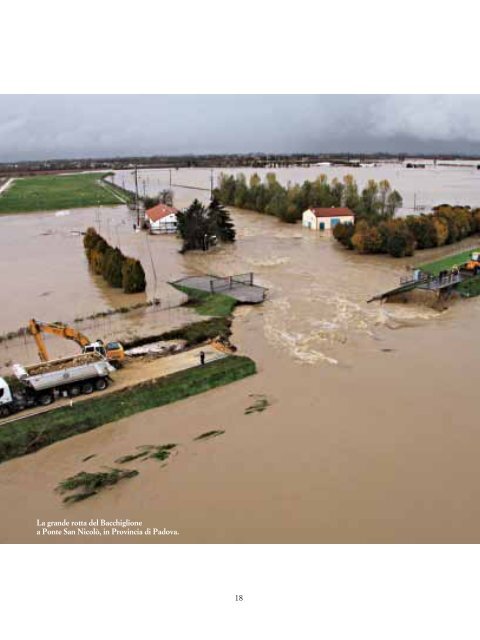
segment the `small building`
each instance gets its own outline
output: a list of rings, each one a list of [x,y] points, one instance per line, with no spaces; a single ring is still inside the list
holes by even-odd
[[[164,204],[159,204],[145,211],[145,220],[152,234],[172,233],[176,233],[177,229],[177,216],[178,210],[171,206]]]
[[[320,231],[327,231],[332,230],[335,225],[341,222],[345,223],[349,222],[354,224],[354,214],[349,208],[343,207],[339,208],[335,207],[325,208],[316,208],[312,207],[303,212],[302,219],[302,223],[304,227]]]

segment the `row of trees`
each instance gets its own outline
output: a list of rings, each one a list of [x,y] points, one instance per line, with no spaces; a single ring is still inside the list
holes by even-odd
[[[133,258],[127,257],[121,252],[119,248],[114,248],[108,244],[102,236],[101,237],[93,227],[87,229],[84,238],[84,247],[88,261],[93,271],[98,275],[102,275],[109,285],[116,288],[123,288],[125,293],[135,293],[144,291],[146,287],[146,282],[144,269],[139,261]]]
[[[356,220],[355,225],[339,223],[335,226],[333,232],[334,237],[342,244],[349,249],[354,249],[362,253],[387,253],[395,257],[411,256],[416,249],[432,248],[454,243],[476,233],[480,232],[480,209],[445,205],[441,205],[434,208],[431,214],[411,215],[404,218],[375,221],[371,221],[364,219]]]
[[[195,199],[188,209],[177,213],[177,228],[179,233],[183,240],[182,252],[199,249],[206,250],[218,240],[225,242],[234,242],[236,237],[235,229],[229,213],[221,203],[214,197],[207,208]]]
[[[347,174],[341,181],[335,178],[329,183],[327,176],[323,174],[313,181],[306,180],[301,184],[282,186],[278,181],[275,173],[267,173],[264,181],[255,173],[250,178],[248,182],[244,174],[240,172],[237,176],[221,174],[215,196],[224,204],[240,208],[249,209],[276,216],[285,222],[294,223],[302,218],[302,213],[310,207],[348,207],[356,214],[356,218],[376,222],[393,218],[398,208],[402,206],[402,198],[398,191],[393,190],[387,180],[379,181],[370,180],[361,192],[353,176]]]

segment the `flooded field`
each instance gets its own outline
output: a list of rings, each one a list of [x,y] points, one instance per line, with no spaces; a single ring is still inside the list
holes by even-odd
[[[402,214],[429,210],[433,206],[444,203],[476,206],[480,206],[480,170],[477,169],[478,161],[459,161],[455,167],[440,164],[434,165],[432,161],[418,160],[427,166],[423,169],[411,169],[400,163],[385,163],[374,166],[355,167],[319,166],[263,169],[256,168],[202,169],[160,170],[139,170],[139,193],[156,194],[163,188],[169,188],[171,174],[171,180],[175,194],[175,205],[180,206],[188,205],[194,197],[208,201],[211,178],[214,185],[221,172],[234,174],[243,173],[248,177],[257,172],[262,179],[268,172],[274,172],[283,185],[301,183],[305,180],[314,180],[321,174],[326,174],[330,181],[334,178],[341,179],[347,174],[352,174],[360,188],[364,187],[369,179],[379,180],[388,179],[393,189],[399,190],[403,198]],[[117,171],[115,179],[117,185],[135,189],[132,171]],[[199,187],[204,191],[194,191],[174,185],[187,185]]]
[[[480,298],[456,301],[442,314],[423,304],[366,304],[371,296],[396,284],[407,263],[421,262],[453,251],[450,247],[419,253],[412,259],[397,260],[383,256],[359,256],[341,249],[335,242],[298,226],[284,225],[269,217],[247,212],[233,212],[239,241],[209,253],[178,254],[178,242],[172,237],[150,237],[132,232],[128,212],[121,207],[110,210],[86,210],[63,216],[48,214],[0,218],[1,268],[13,301],[2,313],[2,331],[22,326],[31,315],[44,319],[66,320],[119,303],[89,274],[80,239],[71,233],[101,220],[103,232],[119,238],[123,252],[140,257],[147,269],[150,249],[158,283],[152,284],[153,266],[148,274],[147,297],[169,295],[163,281],[201,272],[223,275],[254,270],[258,283],[268,287],[268,300],[262,306],[237,308],[232,342],[258,363],[259,374],[221,389],[105,426],[0,466],[1,542],[35,542],[36,519],[129,518],[146,526],[179,530],[175,538],[143,538],[150,542],[473,542],[480,538],[480,439],[477,380],[480,370],[480,346],[476,336],[480,315]],[[170,442],[179,444],[177,452],[164,468],[152,460],[129,463],[140,475],[81,503],[66,507],[54,490],[59,481],[82,470],[93,471],[113,465],[114,460],[142,445],[159,445]],[[433,187],[427,172],[438,174],[438,201],[480,204],[479,178],[472,168],[419,170],[397,169],[425,182],[423,194]],[[208,191],[176,190],[177,206]],[[207,430],[225,430],[221,436],[202,442],[193,439]],[[380,168],[372,168],[378,178],[386,177],[405,195],[402,184]],[[266,399],[264,411],[245,413],[258,396]],[[211,175],[188,170],[203,187]],[[460,244],[464,249],[479,243],[473,238]],[[137,536],[112,540],[142,542]],[[80,542],[111,541],[91,537]]]

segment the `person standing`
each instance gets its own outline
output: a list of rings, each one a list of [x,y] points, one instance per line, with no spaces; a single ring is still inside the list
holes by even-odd
[[[202,350],[199,355],[200,357],[200,364],[203,365],[205,364],[205,352]]]

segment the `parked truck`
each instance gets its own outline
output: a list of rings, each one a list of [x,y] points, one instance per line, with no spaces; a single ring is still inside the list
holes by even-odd
[[[100,353],[90,353],[74,357],[65,358],[28,366],[16,364],[12,367],[15,378],[15,385],[10,385],[5,379],[0,377],[0,416],[7,416],[28,407],[39,405],[47,406],[60,397],[75,397],[81,394],[89,394],[97,390],[103,390],[109,385],[110,375],[115,369]]]

